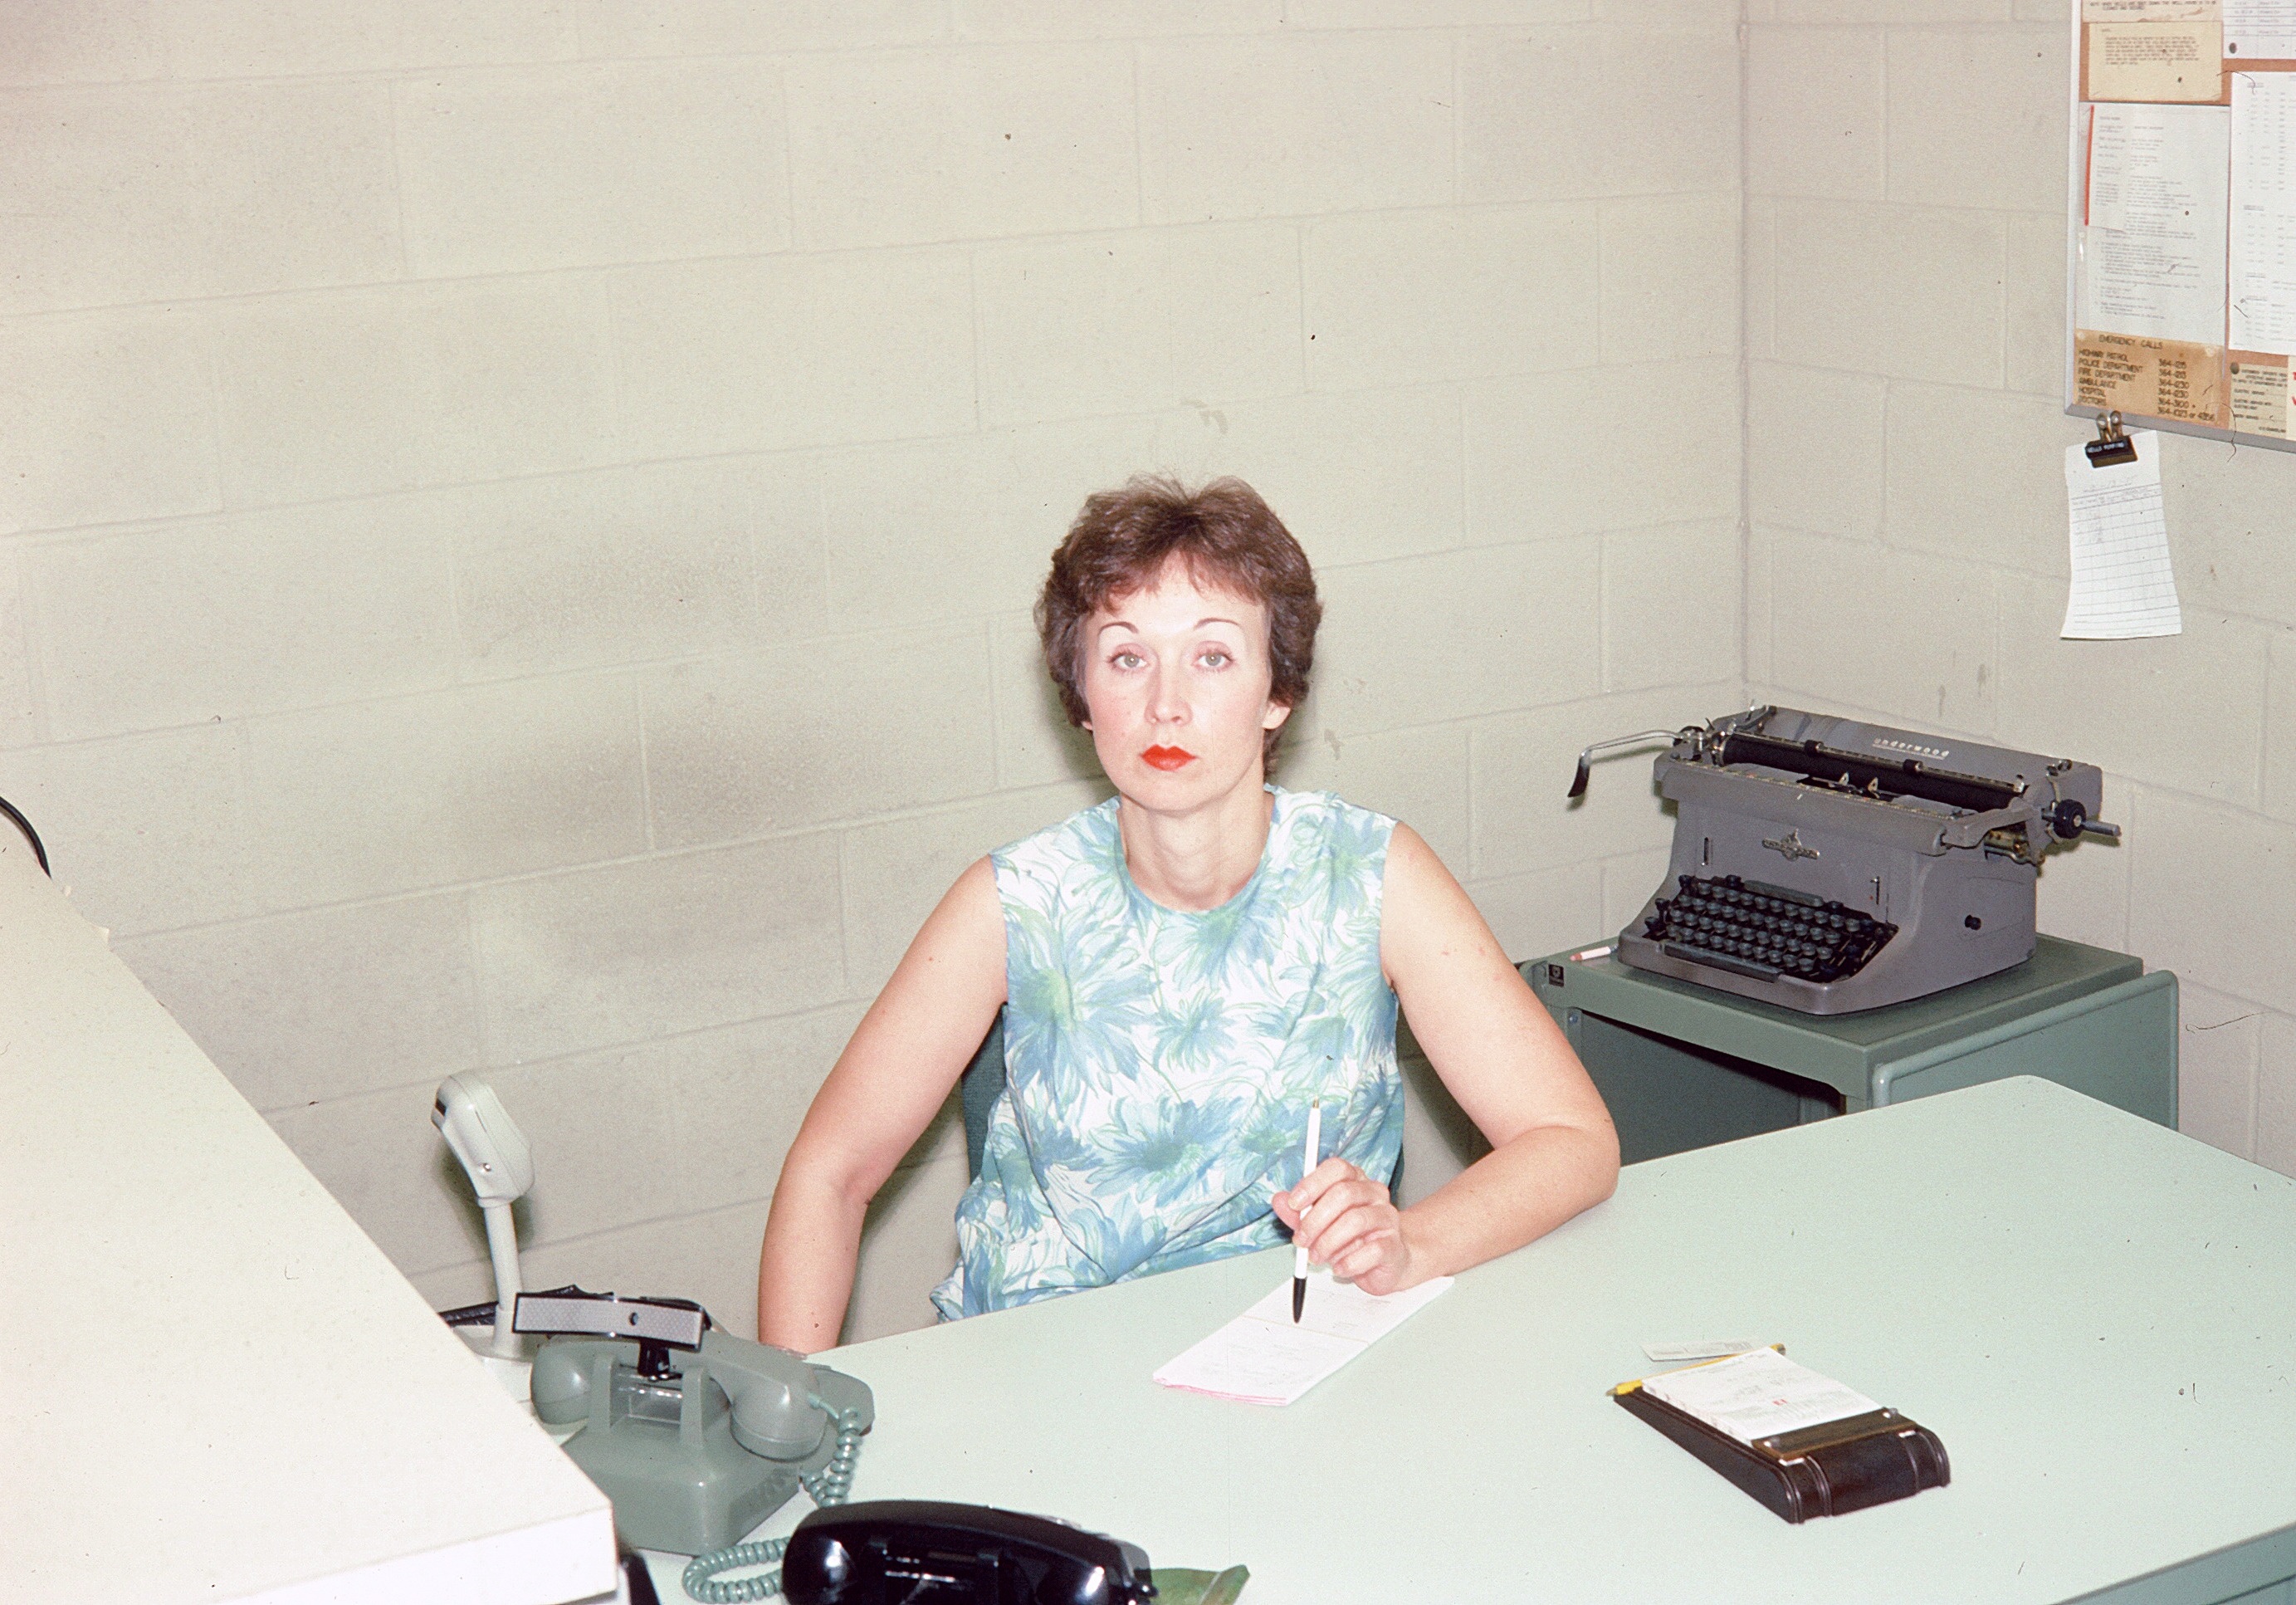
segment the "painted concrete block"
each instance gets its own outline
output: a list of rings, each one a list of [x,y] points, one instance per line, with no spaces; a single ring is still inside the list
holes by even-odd
[[[0,325],[0,439],[7,440],[11,466],[0,478],[0,533],[214,511],[223,505],[217,463],[217,407],[199,330],[193,318],[175,313],[135,309]]]
[[[955,31],[961,39],[1106,38],[1275,31],[1285,20],[1284,0],[1111,0],[1086,10],[1059,0],[955,0]]]
[[[1772,543],[1772,618],[1767,621],[1773,673],[1799,705],[1825,708],[1839,704],[1875,710],[1911,728],[1987,732],[1994,730],[2001,658],[1995,624],[1996,575],[1964,562],[1887,550],[1858,543],[1777,533]],[[1812,607],[1803,604],[1811,597],[1864,598],[1864,605]],[[2061,711],[2063,697],[2050,698],[2051,712]]]
[[[1738,258],[1741,203],[1734,195],[1608,201],[1600,206],[1601,270],[1601,358],[1605,363],[1733,357],[1739,351],[1742,286],[1736,276],[1716,268]]]
[[[762,1021],[639,1048],[622,1057],[633,1085],[658,1089],[671,1112],[679,1159],[672,1168],[681,1210],[710,1210],[770,1198],[786,1153],[814,1094],[860,1021],[861,1006],[845,1004],[791,1017]]]
[[[246,731],[250,803],[263,843],[258,877],[267,907],[281,909],[524,873],[638,853],[647,847],[635,693],[624,675],[562,676],[473,687],[250,720]]]
[[[1479,202],[1733,190],[1739,175],[1739,55],[1735,28],[1564,27],[1534,27],[1516,35],[1481,41],[1460,55],[1460,198]]]
[[[2296,820],[2296,630],[2276,630],[2271,639],[2266,705],[2265,770],[2262,802],[2267,811],[2278,819]]]
[[[984,420],[992,424],[1210,404],[1295,391],[1303,385],[1299,243],[1290,225],[1245,225],[1036,240],[985,247],[975,254]]]
[[[87,0],[69,7],[13,6],[0,14],[0,86],[132,81],[157,77],[165,70],[164,44],[158,18],[147,0]]]
[[[1606,535],[1603,538],[1603,689],[1611,692],[1726,679],[1740,671],[1742,544],[1735,523],[1712,522]]]
[[[417,275],[439,277],[691,257],[739,256],[785,248],[791,242],[780,73],[767,62],[570,64],[411,78],[397,85],[397,128],[410,265]]]
[[[972,626],[853,637],[648,671],[642,677],[649,796],[657,845],[674,848],[795,828],[986,793],[995,786],[986,631]]]
[[[1874,29],[1755,28],[1747,33],[1746,184],[1751,193],[1878,202],[1883,198],[1883,34]]]
[[[2296,1175],[2296,1017],[2286,1012],[2267,1013],[2262,1021],[2257,1085],[2257,1108],[2254,1130],[2254,1156],[2257,1162],[2286,1174]]]
[[[1593,208],[1578,205],[1538,205],[1497,210],[1418,211],[1322,220],[1306,230],[1302,249],[1308,378],[1315,388],[1326,390],[1520,374],[1587,365],[1598,359],[1599,290],[1597,219]]]
[[[1481,543],[1737,516],[1740,497],[1741,409],[1736,363],[1718,358],[1690,362],[1621,366],[1578,370],[1561,378],[1502,381],[1468,387],[1465,406],[1468,539]],[[1558,383],[1567,389],[1571,405],[1554,406]]]
[[[1318,644],[1317,678],[1301,737],[1324,730],[1348,737],[1575,699],[1599,687],[1599,542],[1582,539],[1437,554],[1327,571],[1318,578],[1326,610]]]
[[[2012,216],[2006,225],[2005,383],[2010,389],[2043,396],[2061,404],[2067,393],[2066,302],[2067,299],[2067,228],[2061,212]]]
[[[1898,29],[1888,32],[1888,161],[1889,196],[1896,202],[1958,207],[1980,206],[2031,211],[2061,209],[2064,203],[2069,33],[2063,27],[2030,25],[2009,29]]]
[[[1880,531],[1883,514],[1887,382],[1879,377],[1755,360],[1747,374],[1746,465],[1749,513],[1753,521],[1823,533],[1869,537]]]
[[[2143,833],[2132,855],[2131,951],[2143,955],[2149,965],[2174,970],[2182,977],[2281,1012],[2296,1012],[2296,978],[2274,935],[2276,913],[2296,885],[2296,826],[2259,819],[2251,812],[2146,785],[2136,803]]]
[[[1743,218],[1744,239],[1742,268],[1744,277],[1744,337],[1748,359],[1756,360],[1775,357],[1776,299],[1775,294],[1775,203],[1759,197],[1748,196]]]
[[[1600,934],[1603,923],[1600,866],[1587,862],[1557,869],[1478,878],[1466,884],[1467,891],[1509,959],[1518,963],[1578,945]]]
[[[2001,279],[2006,219],[1992,213],[1906,207],[1793,201],[1779,204],[1776,216],[1776,354],[1785,360],[1950,383],[1997,387],[2003,380]]]
[[[1139,221],[1130,53],[1117,45],[1018,45],[955,51],[836,54],[791,58],[785,67],[796,243],[807,249],[833,249],[1127,226]]]
[[[116,951],[255,1107],[266,1113],[445,1076],[480,1062],[480,1024],[464,893],[459,891],[209,926],[119,942]]]
[[[353,291],[215,304],[203,311],[220,415],[225,483],[232,506],[249,506],[410,488],[420,482],[431,422],[406,324],[407,297],[433,292]]]
[[[2178,1131],[2242,1157],[2251,1157],[2254,1151],[2258,1070],[2266,1011],[2256,1005],[2180,979],[2178,996]]]
[[[405,306],[406,349],[412,393],[422,429],[411,444],[412,470],[422,483],[461,482],[577,469],[611,461],[617,457],[608,310],[604,283],[594,276],[513,280],[410,294]]]
[[[242,794],[238,732],[228,725],[101,741],[30,746],[8,755],[4,793],[44,837],[53,874],[83,915],[122,937],[237,917],[253,910],[251,818]]]
[[[965,869],[986,854],[1099,802],[1109,794],[1105,786],[1070,783],[999,794],[976,802],[853,827],[843,832],[840,846],[848,971],[856,992],[873,992],[883,985],[924,921]]]
[[[2202,606],[2296,626],[2296,564],[2288,561],[2285,477],[2291,459],[2280,452],[2227,449],[2224,444],[2164,433],[2160,439],[2165,509],[2170,530],[2180,597],[2187,606]]]
[[[622,435],[626,448],[637,456],[666,457],[941,434],[972,427],[975,418],[972,297],[968,261],[961,251],[933,251],[700,262],[622,270],[612,277]]]
[[[1286,22],[1308,29],[1403,29],[1450,27],[1500,27],[1585,20],[1593,11],[1592,0],[1291,0],[1285,13]]]
[[[1193,485],[1219,475],[1240,476],[1259,491],[1318,568],[1457,547],[1464,534],[1461,412],[1457,391],[1447,385],[1281,398],[1163,417],[1152,460]]]
[[[38,737],[31,669],[25,630],[18,552],[11,543],[0,542],[0,750],[29,744]]]
[[[1030,606],[1046,575],[1050,557],[1090,494],[1119,486],[1133,474],[1159,465],[1154,420],[1111,417],[997,431],[830,454],[821,457],[829,613],[841,628],[941,621]]]
[[[503,1061],[566,1054],[808,1009],[843,997],[835,837],[819,834],[648,859],[480,887],[472,895],[490,1059]]]
[[[516,62],[548,62],[573,54],[577,45],[571,13],[559,0],[494,0],[475,9],[461,0],[381,0],[349,9],[322,0],[169,0],[158,12],[172,76],[189,78],[240,78],[266,76],[386,71]]]
[[[36,640],[53,738],[70,739],[444,687],[453,677],[453,620],[446,533],[430,510],[401,499],[295,508],[142,528],[28,550],[21,561],[37,618]]]
[[[9,274],[0,290],[0,309],[12,312],[144,300],[196,291],[205,241],[197,143],[197,97],[170,86],[96,87],[0,93],[0,136],[12,159],[0,172],[0,195],[12,217]]]
[[[1087,733],[1070,726],[1045,664],[1039,638],[1032,621],[1023,613],[993,619],[990,625],[997,785],[1005,789],[1071,783],[1104,783],[1104,777]]]
[[[1671,844],[1672,825],[1652,779],[1651,760],[1661,748],[1610,758],[1595,766],[1587,796],[1574,802],[1566,798],[1578,753],[1591,743],[1649,728],[1672,729],[1731,711],[1741,700],[1735,684],[1688,685],[1592,698],[1480,721],[1472,727],[1472,795],[1474,869],[1478,882],[1535,870],[1547,871],[1652,852]],[[1599,890],[1584,924],[1556,943],[1578,942],[1600,923]]]
[[[764,523],[752,501],[753,471],[748,464],[717,460],[516,482],[444,494],[444,522],[452,533],[459,642],[464,671],[480,676],[522,674],[719,653],[757,640],[761,618],[752,530]],[[818,516],[810,521],[810,568],[818,574]]]
[[[194,95],[197,127],[193,142],[201,213],[195,278],[201,294],[230,295],[397,279],[403,274],[398,182],[394,165],[390,88],[377,81],[222,85]]]
[[[1282,755],[1274,779],[1289,790],[1332,792],[1357,805],[1384,813],[1414,828],[1456,877],[1464,879],[1470,866],[1468,728],[1461,724],[1443,724],[1341,739],[1328,731],[1290,746]]]
[[[947,21],[945,0],[782,0],[764,7],[744,0],[574,0],[573,8],[586,54],[600,57],[745,55],[790,50],[836,49],[926,43],[947,37]]]
[[[2066,447],[2094,437],[2094,426],[2063,416],[2059,400],[2026,394],[1898,381],[1890,383],[1888,405],[1885,538],[1890,543],[2041,573],[2070,575],[2063,452]],[[1943,471],[1939,450],[1950,440],[1951,471]]]
[[[358,1096],[274,1110],[267,1116],[274,1130],[404,1275],[414,1277],[446,1267],[484,1263],[486,1235],[471,1189],[429,1121],[438,1082],[428,1080]],[[458,1283],[467,1289],[455,1302],[493,1298],[493,1280],[488,1274]],[[540,1268],[522,1256],[524,1273],[538,1276]],[[534,1286],[561,1285],[544,1279]]]
[[[1447,203],[1453,197],[1451,44],[1447,35],[1432,32],[1317,34],[1145,44],[1137,48],[1142,220],[1160,223]]]
[[[2008,745],[2054,752],[2100,765],[2152,787],[2160,786],[2254,808],[2259,802],[2269,626],[2187,608],[2179,636],[2124,642],[2070,641],[2060,638],[2065,600],[2064,582],[2003,574],[2001,580],[2000,734]],[[2079,696],[2063,696],[2067,686],[2080,687]]]

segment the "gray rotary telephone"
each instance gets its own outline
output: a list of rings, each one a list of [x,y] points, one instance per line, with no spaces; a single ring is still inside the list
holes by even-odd
[[[521,1334],[546,1336],[533,1364],[531,1395],[536,1412],[547,1425],[579,1427],[562,1448],[611,1502],[619,1535],[630,1546],[698,1555],[734,1543],[804,1486],[819,1504],[842,1502],[861,1438],[873,1420],[873,1398],[866,1384],[792,1354],[715,1330],[705,1310],[685,1301],[570,1291],[517,1295],[512,1326]]]

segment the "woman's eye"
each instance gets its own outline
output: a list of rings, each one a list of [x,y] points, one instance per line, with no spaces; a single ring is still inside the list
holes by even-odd
[[[1231,655],[1223,648],[1207,648],[1199,660],[1208,667],[1218,669],[1226,667],[1232,661]]]
[[[1113,654],[1110,661],[1116,669],[1130,671],[1143,666],[1144,660],[1138,653],[1127,650]]]

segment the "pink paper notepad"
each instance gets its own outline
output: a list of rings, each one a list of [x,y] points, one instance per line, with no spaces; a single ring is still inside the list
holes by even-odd
[[[1450,1288],[1453,1278],[1439,1278],[1393,1295],[1374,1296],[1319,1270],[1310,1273],[1302,1321],[1295,1327],[1291,1319],[1292,1283],[1288,1278],[1245,1312],[1155,1371],[1153,1379],[1161,1386],[1242,1403],[1281,1406],[1295,1401]]]

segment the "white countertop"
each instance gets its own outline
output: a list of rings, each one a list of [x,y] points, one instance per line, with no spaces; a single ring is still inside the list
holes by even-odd
[[[0,1269],[12,1306],[10,1383],[0,1421],[0,1596],[25,1601],[474,1601],[546,1605],[611,1593],[615,1583],[610,1507],[435,1314],[42,874],[14,829],[0,825]]]

